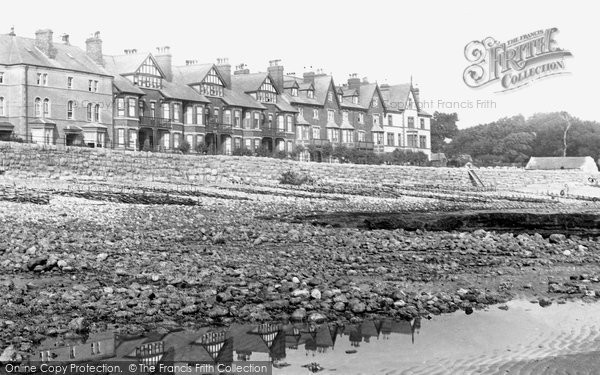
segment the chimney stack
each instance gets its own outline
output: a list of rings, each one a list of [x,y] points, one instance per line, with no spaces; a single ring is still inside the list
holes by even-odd
[[[68,34],[64,34],[61,36],[62,42],[66,45],[70,45],[69,39],[69,35]]]
[[[217,61],[217,68],[225,82],[227,88],[231,88],[231,66],[229,62],[228,58],[218,58]]]
[[[12,36],[16,36],[14,28],[14,26],[11,26],[10,31],[11,32],[7,35]]]
[[[97,64],[102,66],[104,65],[102,49],[102,41],[100,38],[100,32],[98,31],[91,37],[86,40],[86,52],[89,57]]]
[[[413,89],[413,93],[415,100],[415,102],[419,103],[420,101],[420,89],[418,87],[414,87]]]
[[[236,66],[236,70],[234,71],[234,75],[250,74],[248,73],[250,72],[248,68],[246,68],[246,64],[242,63]]]
[[[358,74],[356,73],[352,73],[349,78],[348,81],[348,86],[350,89],[354,89],[359,88],[361,84],[361,80],[358,78]]]
[[[283,92],[284,80],[284,67],[278,64],[282,61],[277,59],[278,60],[270,60],[269,63],[268,72],[272,78],[277,89],[281,93]]]
[[[362,84],[369,84],[368,78],[367,77],[363,77],[362,82]]]
[[[172,68],[172,56],[170,52],[170,46],[164,46],[162,47],[156,47],[157,53],[155,57],[156,61],[165,75],[165,79],[171,83],[173,77]]]
[[[303,82],[306,83],[314,83],[315,72],[313,71],[303,72]]]
[[[36,37],[35,42],[35,46],[40,50],[48,57],[53,60],[56,57],[57,51],[53,44],[53,34],[52,30],[48,29],[42,29],[44,30],[39,30],[35,32]]]

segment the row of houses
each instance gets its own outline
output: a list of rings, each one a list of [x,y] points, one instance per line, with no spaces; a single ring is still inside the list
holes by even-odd
[[[413,344],[415,334],[420,328],[420,320],[406,321],[384,320],[368,320],[360,323],[344,326],[333,324],[325,324],[317,325],[305,323],[245,325],[241,324],[233,324],[227,331],[191,330],[178,330],[162,334],[154,333],[143,336],[118,336],[110,332],[89,335],[86,340],[76,339],[58,344],[56,339],[48,339],[41,343],[34,356],[25,362],[80,362],[117,363],[121,361],[128,361],[149,366],[155,366],[160,363],[179,363],[198,362],[214,365],[221,363],[256,361],[271,362],[275,366],[286,358],[288,350],[304,350],[307,357],[311,357],[334,350],[337,339],[346,336],[352,347],[360,347],[362,343],[367,344],[373,339],[388,340],[392,334],[409,335]],[[211,371],[198,371],[202,373]]]
[[[126,49],[122,55],[104,55],[99,32],[87,39],[85,50],[70,44],[68,35],[63,35],[60,42],[55,42],[52,30],[37,30],[34,38],[18,37],[13,31],[0,36],[0,138],[18,137],[31,142],[125,149],[174,150],[185,140],[195,149],[199,146],[215,152],[228,154],[239,148],[254,150],[261,148],[271,151],[318,150],[331,145],[380,152],[391,152],[397,149],[420,151],[430,155],[430,115],[419,107],[419,90],[410,83],[394,85],[379,85],[353,74],[342,85],[320,70],[304,72],[301,76],[287,73],[279,60],[271,60],[265,72],[252,72],[243,64],[233,67],[225,57],[214,63],[199,63],[195,60],[187,60],[184,66],[173,65],[170,47],[158,47],[155,53]]]

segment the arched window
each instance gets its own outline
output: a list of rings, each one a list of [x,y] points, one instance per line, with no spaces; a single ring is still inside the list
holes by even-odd
[[[96,104],[94,108],[94,120],[95,122],[99,122],[100,116],[100,105],[98,104]]]
[[[35,117],[41,117],[42,113],[41,103],[42,103],[40,98],[36,98],[35,101],[34,109],[35,113]]]
[[[0,116],[5,116],[5,110],[4,97],[0,97]]]
[[[47,98],[45,98],[43,104],[43,117],[50,117],[50,100]]]
[[[67,119],[72,120],[74,119],[73,108],[73,101],[68,101],[67,104]]]
[[[87,121],[91,122],[92,120],[92,103],[88,103],[87,108]]]

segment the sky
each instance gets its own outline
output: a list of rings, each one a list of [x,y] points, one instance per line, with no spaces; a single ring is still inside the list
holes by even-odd
[[[595,107],[598,99],[600,51],[595,45],[598,32],[595,27],[597,15],[594,2],[522,1],[507,0],[500,2],[466,1],[359,1],[313,0],[291,1],[260,0],[190,1],[114,1],[92,2],[55,0],[51,2],[33,0],[3,4],[3,9],[12,16],[0,25],[0,33],[7,33],[13,25],[17,35],[32,37],[37,29],[48,28],[53,30],[57,42],[63,33],[70,34],[70,43],[85,47],[85,39],[96,31],[100,31],[105,54],[122,54],[124,49],[155,51],[157,46],[170,46],[174,64],[183,64],[189,59],[214,63],[218,57],[227,57],[233,66],[244,62],[252,72],[266,70],[269,60],[281,59],[287,73],[301,74],[312,68],[333,74],[336,84],[345,83],[352,72],[373,82],[394,84],[412,82],[420,88],[422,105],[427,112],[458,112],[460,129],[519,114],[527,117],[537,112],[566,111],[584,120],[600,120]],[[560,29],[555,39],[559,47],[570,51],[574,56],[565,60],[567,74],[545,78],[520,89],[499,93],[499,84],[476,89],[468,87],[463,80],[463,72],[470,64],[464,56],[465,46],[472,41],[492,37],[503,42],[534,31],[554,27]]]

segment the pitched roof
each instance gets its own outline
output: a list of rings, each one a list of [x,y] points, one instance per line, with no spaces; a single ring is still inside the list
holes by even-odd
[[[7,65],[18,65],[22,64],[76,71],[107,76],[111,75],[102,67],[98,65],[80,48],[75,46],[58,43],[53,43],[56,50],[56,56],[52,59],[35,47],[35,39],[5,34],[0,35],[0,64]]]
[[[341,103],[340,103],[342,108],[358,109],[362,110],[366,110],[369,109],[359,104],[356,104],[351,101],[352,100],[343,99]]]
[[[113,84],[117,90],[123,93],[131,93],[140,95],[144,95],[144,92],[138,87],[134,85],[127,79],[123,77],[117,73],[115,73],[114,80]]]
[[[580,170],[588,172],[598,172],[597,166],[591,157],[587,156],[588,157],[531,157],[525,168],[525,169],[530,170]]]
[[[232,89],[238,91],[244,92],[245,93],[258,91],[263,82],[267,79],[268,73],[259,73],[243,74],[233,75],[231,78]]]
[[[327,99],[327,94],[330,88],[333,81],[331,76],[327,75],[320,76],[314,76],[315,97],[319,104],[324,105]]]
[[[372,99],[375,94],[377,86],[377,84],[373,83],[369,83],[371,84],[362,84],[359,89],[359,104],[363,106],[363,107],[370,108]]]
[[[210,101],[204,96],[200,94],[190,87],[184,84],[177,83],[173,82],[163,81],[161,92],[166,98],[177,99],[197,102],[210,103]]]
[[[299,86],[298,82],[296,80],[292,79],[286,79],[288,80],[284,80],[284,85],[282,86],[286,89],[293,88],[298,88]]]
[[[381,91],[387,110],[403,111],[411,89],[411,83],[404,84],[390,85],[388,89]]]
[[[228,89],[224,89],[223,101],[227,104],[231,106],[235,106],[247,108],[266,109],[263,105],[248,95],[242,92],[235,91]]]
[[[189,85],[191,84],[200,83],[206,76],[209,72],[215,65],[211,63],[205,64],[198,64],[182,66],[175,66],[172,68],[173,76],[173,80],[179,82]],[[216,71],[220,74],[220,72]]]
[[[293,112],[295,113],[299,111],[295,108],[295,107],[291,105],[291,97],[288,93],[284,93],[282,94],[277,96],[277,101],[276,106],[277,106],[279,110],[286,112]]]
[[[123,74],[132,74],[136,72],[136,71],[149,56],[153,56],[148,52],[142,52],[138,53],[129,54],[121,55],[116,55],[112,56],[108,55],[104,55],[104,59],[105,67],[110,71],[114,73]],[[156,65],[162,75],[162,70],[158,64]]]

